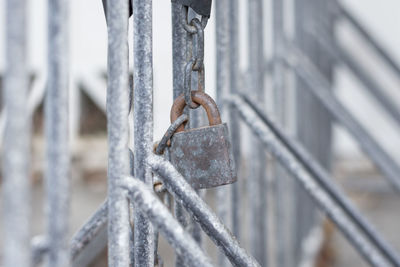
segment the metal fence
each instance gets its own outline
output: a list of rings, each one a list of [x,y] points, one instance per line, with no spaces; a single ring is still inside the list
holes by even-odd
[[[68,128],[68,80],[69,0],[48,0],[48,74],[45,98],[46,179],[47,211],[46,232],[41,236],[30,238],[30,185],[29,180],[31,121],[32,114],[26,62],[27,39],[26,0],[6,0],[6,69],[4,83],[4,107],[1,119],[5,125],[2,151],[3,241],[2,266],[31,266],[44,262],[48,266],[83,266],[89,264],[107,244],[108,248],[108,265],[113,266],[163,266],[163,261],[158,251],[158,237],[161,233],[177,253],[176,266],[309,266],[313,263],[317,249],[310,251],[304,248],[307,239],[319,237],[315,233],[322,225],[318,209],[331,220],[371,266],[400,266],[399,256],[364,217],[335,183],[330,174],[332,119],[349,132],[396,190],[400,189],[399,166],[361,125],[332,92],[333,70],[337,62],[345,65],[396,121],[400,123],[400,111],[390,98],[384,95],[383,90],[348,52],[337,44],[333,32],[335,21],[341,19],[352,25],[394,72],[400,75],[400,68],[373,37],[348,11],[335,1],[294,0],[294,14],[290,14],[280,0],[272,0],[272,18],[263,13],[263,0],[249,0],[244,3],[248,8],[246,33],[239,32],[239,0],[216,0],[212,10],[216,23],[216,100],[224,119],[229,122],[230,137],[238,178],[238,182],[216,188],[216,212],[205,202],[203,190],[194,189],[169,160],[153,152],[153,107],[152,0],[108,0],[105,8],[108,33],[107,99],[108,157],[108,198],[70,241],[68,234],[70,171]],[[207,15],[200,16],[180,4],[185,1],[173,1],[171,5],[173,54],[173,96],[175,100],[183,93],[186,103],[191,104],[191,87],[204,91],[204,32],[207,28]],[[239,67],[239,38],[247,38],[248,68],[244,73]],[[221,251],[216,263],[203,248],[203,231]],[[265,27],[272,23],[273,55],[268,59],[265,52]],[[186,113],[191,128],[199,127],[204,121],[201,113],[189,108]],[[128,50],[128,20],[131,11],[133,16],[134,51]],[[129,112],[133,112],[134,150],[129,151]],[[285,18],[295,15],[294,37],[285,30]],[[129,82],[128,59],[131,52],[134,59],[133,89]],[[266,75],[271,78],[272,89],[268,89]],[[197,1],[186,1],[194,8]],[[134,106],[130,110],[130,97]],[[94,92],[95,99],[102,98]]]

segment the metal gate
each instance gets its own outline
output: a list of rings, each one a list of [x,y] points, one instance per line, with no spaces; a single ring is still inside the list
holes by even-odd
[[[163,260],[157,250],[160,233],[176,251],[176,266],[312,266],[319,246],[318,239],[322,218],[317,209],[330,219],[371,266],[400,266],[399,256],[364,217],[335,183],[330,174],[332,120],[338,123],[348,131],[396,190],[400,190],[400,167],[362,126],[332,92],[333,71],[336,64],[343,64],[354,74],[396,122],[400,123],[400,110],[379,85],[352,56],[338,45],[333,33],[336,21],[344,20],[352,26],[396,74],[400,76],[400,68],[360,23],[337,1],[294,0],[292,15],[280,0],[272,0],[272,17],[266,15],[263,7],[268,1],[251,0],[241,3],[237,0],[215,0],[212,11],[216,25],[216,100],[224,120],[229,122],[230,136],[238,178],[236,183],[216,188],[216,212],[205,202],[203,190],[195,190],[167,159],[153,152],[153,107],[152,0],[104,0],[108,34],[107,97],[106,111],[108,126],[108,193],[105,202],[70,240],[68,234],[70,167],[68,128],[69,0],[48,0],[48,17],[47,80],[45,98],[45,112],[47,221],[45,234],[30,239],[30,184],[29,180],[31,125],[29,81],[26,59],[27,43],[27,0],[6,0],[6,68],[3,90],[4,105],[1,120],[5,124],[2,151],[3,241],[2,266],[23,266],[38,265],[44,261],[47,266],[81,266],[89,264],[107,244],[108,248],[108,265],[113,266],[163,266]],[[204,7],[211,1],[186,1],[176,0],[171,3],[173,55],[173,98],[185,94],[188,105],[191,100],[191,87],[204,91],[204,33],[209,15]],[[214,242],[221,252],[213,261],[203,248],[202,231]],[[194,109],[187,109],[191,129],[204,125],[203,115]],[[246,40],[248,64],[246,71],[242,71],[239,62],[242,37]],[[266,25],[272,25],[272,55],[266,58]],[[246,32],[240,32],[239,6],[247,8]],[[134,149],[129,149],[129,112],[133,112]],[[129,81],[128,60],[130,52],[134,59],[133,87]],[[134,30],[134,51],[128,49],[128,30]],[[294,15],[293,36],[285,27],[287,18]],[[317,247],[305,248],[311,239],[317,239]],[[133,29],[127,27],[131,12],[133,17]]]

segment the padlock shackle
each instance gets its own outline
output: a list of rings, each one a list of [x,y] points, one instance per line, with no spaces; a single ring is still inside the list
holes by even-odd
[[[203,92],[199,91],[192,91],[191,94],[192,101],[200,105],[205,109],[209,122],[209,126],[217,125],[222,123],[219,111],[217,106],[214,100],[210,96]],[[171,123],[173,123],[177,118],[183,114],[183,111],[186,105],[184,94],[177,97],[172,106],[170,115]],[[176,132],[180,132],[184,130],[184,124],[178,128]]]

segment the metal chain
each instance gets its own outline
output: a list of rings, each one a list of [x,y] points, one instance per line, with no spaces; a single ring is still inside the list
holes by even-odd
[[[191,84],[192,72],[195,71],[198,73],[198,86],[197,91],[202,91],[203,93],[205,89],[204,68],[204,29],[207,24],[208,18],[202,15],[201,21],[197,18],[193,18],[188,24],[188,7],[182,5],[182,12],[181,16],[184,29],[189,33],[191,40],[188,41],[192,44],[192,49],[189,49],[188,53],[190,53],[190,59],[187,63],[185,67],[184,87],[185,101],[188,107],[194,109],[200,106],[193,102],[191,96],[191,90],[192,92]]]
[[[189,8],[186,6],[182,6],[181,12],[182,12],[181,16],[182,24],[183,26],[186,31],[192,34],[195,34],[197,31],[196,27],[188,23],[188,18]],[[208,21],[208,17],[204,16],[202,16],[201,21],[203,31],[206,26]]]

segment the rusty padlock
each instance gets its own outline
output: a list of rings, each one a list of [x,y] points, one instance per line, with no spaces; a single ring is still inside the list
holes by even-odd
[[[219,111],[216,104],[212,98],[203,92],[197,91],[191,91],[192,101],[202,106],[206,111],[209,122],[209,126],[185,130],[183,125],[180,126],[172,137],[169,152],[171,162],[176,168],[185,178],[193,188],[197,189],[214,187],[232,183],[237,180],[236,171],[232,152],[229,140],[228,128],[225,122],[222,124]],[[182,114],[186,105],[183,93],[175,100],[171,110],[171,124]]]

